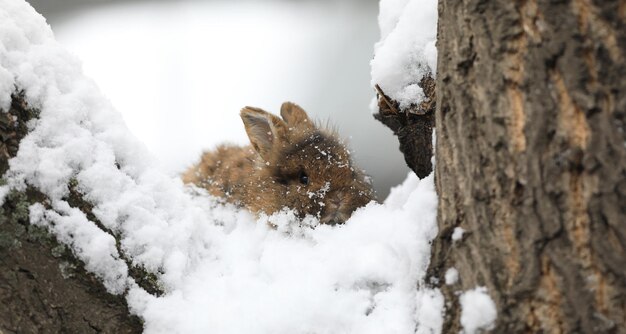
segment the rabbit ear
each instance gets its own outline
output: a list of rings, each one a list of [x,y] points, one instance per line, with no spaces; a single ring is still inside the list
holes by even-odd
[[[286,121],[287,124],[293,126],[301,126],[309,129],[315,126],[306,113],[301,107],[294,103],[290,102],[286,102],[282,104],[280,113],[282,118]]]
[[[252,107],[246,107],[241,110],[240,115],[242,119],[248,136],[252,145],[264,160],[268,161],[272,151],[277,145],[285,140],[287,127],[284,121],[277,117],[261,109]]]

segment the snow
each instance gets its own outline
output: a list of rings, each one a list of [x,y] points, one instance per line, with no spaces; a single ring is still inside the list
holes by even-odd
[[[379,24],[381,32],[381,39],[375,46],[375,55],[371,62],[371,85],[379,85],[385,94],[399,102],[401,110],[411,105],[420,103],[425,97],[422,89],[418,85],[419,81],[427,74],[436,75],[437,50],[435,46],[437,30],[437,0],[380,0]]]
[[[44,209],[43,205],[38,203],[30,206],[30,219],[32,224],[43,226],[49,226],[50,230],[57,236],[58,240],[70,246],[75,252],[79,253],[81,258],[85,263],[85,268],[89,271],[98,274],[108,291],[118,294],[123,292],[128,278],[128,269],[126,265],[120,258],[115,246],[115,239],[110,235],[102,232],[95,224],[91,222],[77,209],[72,208],[65,202],[57,202],[54,206],[58,212]]]
[[[475,333],[480,329],[488,330],[492,328],[497,316],[496,305],[488,294],[486,287],[477,287],[475,289],[463,292],[459,298],[461,307],[461,317],[460,321],[464,331],[464,333],[471,334]]]
[[[453,241],[457,241],[461,240],[465,231],[464,229],[460,227],[456,227],[453,232],[451,238]]]
[[[448,285],[452,285],[457,283],[458,281],[459,274],[457,269],[455,268],[450,268],[446,271],[445,276],[445,283]]]
[[[27,102],[41,110],[40,118],[30,124],[32,131],[21,142],[18,155],[10,161],[10,170],[3,176],[9,188],[21,190],[28,184],[40,189],[49,199],[46,207],[37,203],[30,207],[31,223],[46,227],[68,246],[104,284],[109,292],[126,296],[131,311],[144,319],[145,333],[414,333],[441,332],[443,301],[440,291],[421,287],[430,256],[430,242],[437,234],[436,215],[437,198],[432,175],[420,180],[411,173],[404,183],[394,189],[384,204],[372,203],[356,211],[344,226],[319,225],[313,218],[299,222],[289,210],[257,219],[248,212],[222,202],[199,189],[185,187],[180,180],[164,173],[144,145],[131,134],[120,116],[92,82],[82,74],[80,63],[57,43],[45,21],[24,1],[0,0],[0,100],[5,106],[15,86],[25,89]],[[148,294],[129,277],[127,263],[121,259],[120,251],[136,265],[156,274],[165,293],[160,298]],[[98,222],[92,221],[66,201],[70,180],[94,207],[93,212]],[[121,241],[117,248],[115,238]]]
[[[441,333],[443,324],[444,297],[443,296],[439,289],[426,289],[418,290],[418,298],[421,302],[418,302],[418,308],[416,312],[417,316],[417,323],[416,334],[428,334]]]

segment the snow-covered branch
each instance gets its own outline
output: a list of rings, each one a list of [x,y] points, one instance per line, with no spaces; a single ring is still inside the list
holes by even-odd
[[[437,27],[437,0],[380,0],[379,24],[382,38],[375,46],[375,55],[371,62],[371,85],[376,89],[377,99],[372,105],[374,117],[392,130],[397,137],[407,165],[422,179],[432,172],[431,158],[433,154],[432,139],[436,103],[435,84],[437,53],[435,46]]]

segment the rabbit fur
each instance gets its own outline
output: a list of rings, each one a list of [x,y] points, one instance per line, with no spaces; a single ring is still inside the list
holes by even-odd
[[[323,224],[335,224],[344,223],[356,209],[365,205],[375,199],[375,194],[364,172],[354,165],[347,149],[335,132],[316,126],[301,107],[291,102],[285,102],[282,106],[280,112],[282,119],[259,108],[249,107],[242,108],[240,115],[251,144],[244,147],[229,145],[218,146],[215,150],[203,153],[200,162],[188,169],[182,176],[183,182],[205,188],[211,194],[223,198],[229,202],[244,206],[253,212],[271,214],[286,208],[292,209],[302,218],[309,214],[318,217]]]

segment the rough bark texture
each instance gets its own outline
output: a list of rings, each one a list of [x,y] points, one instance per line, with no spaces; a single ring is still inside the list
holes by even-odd
[[[458,284],[440,286],[448,302],[444,333],[458,333],[460,312],[456,293],[484,285],[499,309],[494,333],[626,333],[626,90],[626,1],[575,0],[571,1],[503,0],[493,1],[439,0],[437,98],[437,149],[436,182],[440,200],[438,214],[440,234],[434,243],[429,276],[442,282],[445,270],[454,266],[460,273]],[[455,226],[466,230],[462,240],[453,243],[450,236]]]
[[[373,114],[376,119],[391,129],[398,138],[400,145],[400,150],[403,154],[407,165],[415,174],[421,178],[428,176],[432,171],[432,166],[431,159],[433,154],[432,145],[432,136],[436,103],[435,90],[435,80],[428,76],[422,79],[419,85],[424,91],[426,99],[419,104],[413,104],[406,110],[400,110],[398,103],[389,97],[377,86],[379,113]]]
[[[0,333],[141,333],[143,324],[137,317],[129,315],[128,307],[123,296],[110,295],[96,278],[85,270],[83,264],[73,256],[70,250],[60,243],[44,229],[29,224],[28,206],[34,202],[46,203],[46,197],[35,189],[30,188],[24,192],[10,192],[0,210],[0,306]],[[4,175],[8,168],[8,159],[16,154],[21,140],[26,134],[28,129],[26,123],[37,115],[37,111],[28,107],[22,94],[14,94],[11,108],[8,112],[0,111],[0,175]],[[72,191],[70,203],[80,204],[79,195]]]

